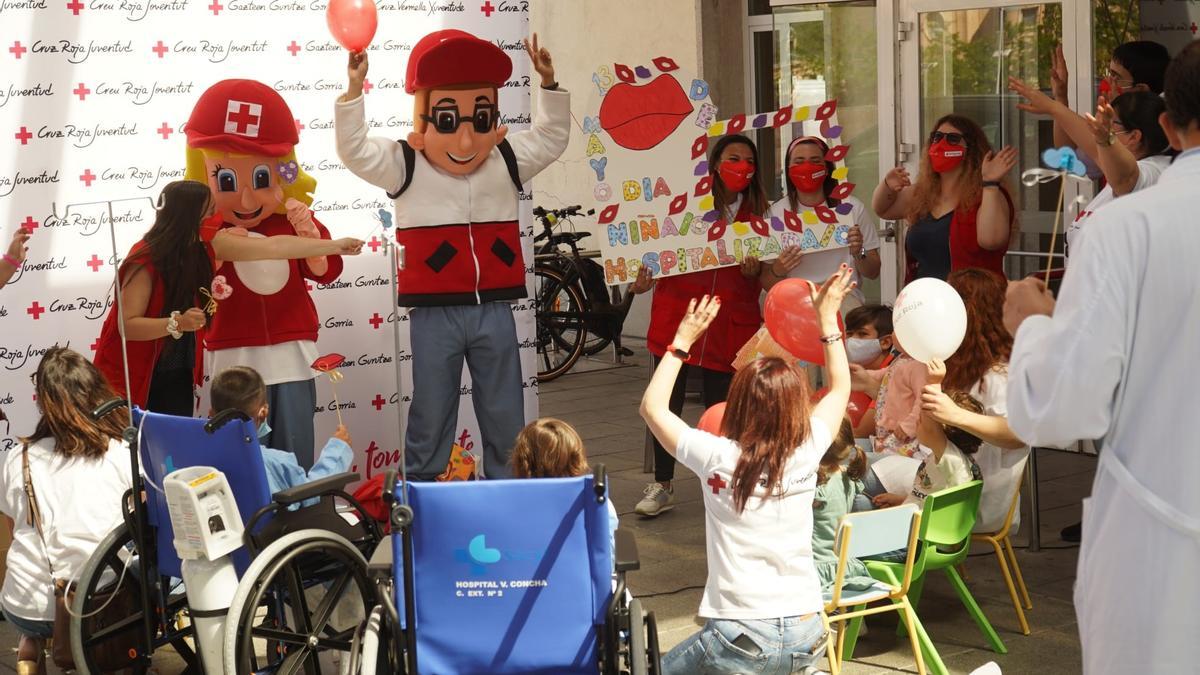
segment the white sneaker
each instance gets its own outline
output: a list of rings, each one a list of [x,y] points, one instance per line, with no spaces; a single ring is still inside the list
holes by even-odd
[[[663,512],[674,508],[673,488],[667,488],[658,482],[652,482],[645,488],[643,500],[639,501],[635,508],[636,513],[643,516],[653,517]]]

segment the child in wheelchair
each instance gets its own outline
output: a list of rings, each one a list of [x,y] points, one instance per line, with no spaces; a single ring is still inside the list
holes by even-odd
[[[273,493],[325,477],[349,471],[353,459],[352,440],[345,426],[339,425],[322,450],[312,468],[306,472],[291,452],[260,446],[270,492]],[[249,367],[237,366],[222,371],[212,380],[210,417],[223,410],[237,409],[249,416],[257,425],[260,440],[272,431],[266,423],[269,409],[264,381],[258,372]],[[315,503],[314,499],[306,501],[303,505]]]
[[[518,434],[510,460],[513,478],[558,478],[584,476],[591,472],[589,467],[583,442],[576,430],[569,424],[559,419],[547,417],[532,421]],[[615,533],[619,525],[617,512],[610,498],[607,503],[610,528],[610,544],[613,549],[615,562]]]

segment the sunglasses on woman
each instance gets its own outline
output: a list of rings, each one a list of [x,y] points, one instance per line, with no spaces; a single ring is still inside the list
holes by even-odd
[[[438,133],[447,134],[455,133],[462,124],[470,122],[477,133],[486,133],[495,126],[497,119],[497,105],[493,103],[479,103],[470,117],[461,117],[458,108],[449,106],[441,107],[436,106],[431,109],[432,115],[421,115],[422,119],[433,125]]]
[[[965,138],[962,133],[935,131],[930,136],[930,143],[933,144],[939,142],[944,139],[952,145],[964,145]]]

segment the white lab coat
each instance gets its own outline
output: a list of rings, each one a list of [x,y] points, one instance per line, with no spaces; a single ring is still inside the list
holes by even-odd
[[[1017,332],[1010,368],[1008,422],[1017,435],[1033,445],[1064,446],[1078,439],[1102,439],[1103,450],[1090,498],[1084,501],[1083,528],[1075,595],[1086,673],[1195,673],[1200,661],[1200,507],[1200,445],[1196,437],[1196,370],[1200,360],[1200,157],[1199,149],[1180,156],[1155,186],[1112,202],[1092,216],[1076,247],[1052,317],[1030,317]]]

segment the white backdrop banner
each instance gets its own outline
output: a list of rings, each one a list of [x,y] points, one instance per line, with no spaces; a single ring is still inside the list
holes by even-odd
[[[0,239],[6,249],[16,227],[34,228],[27,262],[0,294],[0,405],[11,422],[0,422],[0,451],[14,447],[17,436],[32,433],[37,416],[30,376],[47,347],[65,343],[90,358],[112,297],[113,265],[153,224],[153,199],[168,182],[182,178],[185,156],[183,126],[200,94],[216,81],[231,78],[257,79],[278,91],[292,108],[299,131],[298,160],[318,182],[312,209],[334,236],[356,236],[369,241],[363,256],[347,258],[339,280],[310,288],[322,320],[318,350],[345,355],[338,392],[343,419],[353,435],[357,470],[365,479],[399,463],[398,415],[406,417],[412,382],[406,314],[397,311],[391,293],[379,211],[393,209],[386,195],[350,174],[339,162],[334,147],[333,106],[345,86],[346,53],[330,38],[325,25],[326,0],[0,0],[0,134],[4,149],[0,165]],[[459,28],[493,41],[513,57],[514,75],[500,95],[501,122],[515,132],[530,125],[529,62],[520,43],[528,28],[526,1],[381,0],[365,100],[372,133],[398,139],[411,132],[412,98],[403,91],[407,55],[422,35],[444,28]],[[522,350],[527,420],[538,413],[532,303],[514,304]],[[330,383],[323,375],[317,382],[316,436],[318,449],[338,423]],[[469,451],[481,442],[470,399],[470,380],[464,373],[457,443]],[[521,203],[527,261],[532,261],[528,201]],[[84,203],[121,199],[112,205],[117,246],[110,244],[108,206]],[[396,320],[402,323],[400,351],[396,354],[391,327]],[[403,390],[396,392],[394,368],[400,362]],[[550,40],[548,49],[566,49]]]

